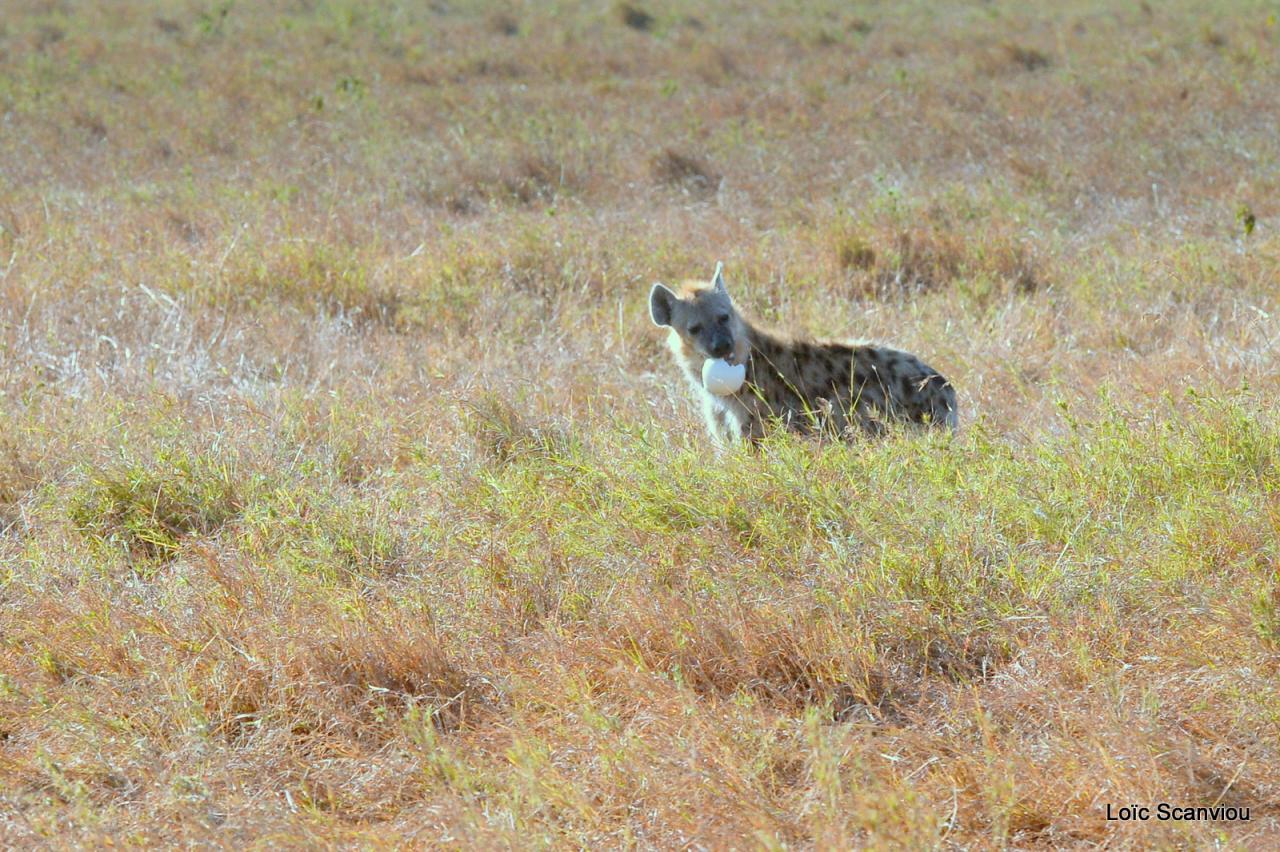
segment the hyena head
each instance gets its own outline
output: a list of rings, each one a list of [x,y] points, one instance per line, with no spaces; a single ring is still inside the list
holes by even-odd
[[[655,283],[651,291],[649,304],[652,321],[660,327],[669,327],[679,335],[685,345],[704,358],[723,358],[734,363],[745,351],[745,329],[728,293],[722,273],[722,264],[718,264],[711,282],[690,282],[683,285],[679,295],[661,283]]]

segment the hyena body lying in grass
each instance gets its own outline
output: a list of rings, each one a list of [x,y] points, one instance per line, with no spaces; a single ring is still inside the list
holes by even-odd
[[[742,439],[757,442],[772,421],[802,433],[824,433],[846,438],[859,433],[880,434],[891,421],[955,429],[958,420],[954,388],[942,375],[911,354],[875,343],[789,339],[757,327],[736,311],[718,266],[711,283],[687,282],[678,294],[659,282],[650,292],[650,312],[655,325],[669,328],[668,343],[676,361],[699,396],[709,431],[717,441]],[[719,357],[731,364],[745,364],[745,380],[736,392],[722,396],[709,392],[703,382],[703,362]]]

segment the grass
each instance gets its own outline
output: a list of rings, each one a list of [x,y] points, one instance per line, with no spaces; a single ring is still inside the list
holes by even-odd
[[[133,1],[65,8],[21,1],[0,22],[0,493],[0,838],[6,845],[836,848],[1267,847],[1280,835],[1276,669],[1280,640],[1277,376],[1280,136],[1270,118],[1279,79],[1275,10],[1264,3],[1166,4],[693,4],[152,4]],[[955,381],[963,408],[960,434],[830,444],[772,435],[760,452],[714,452],[644,310],[649,284],[708,274],[719,259],[743,308],[780,327],[884,339],[917,352]],[[1106,806],[1247,806],[1250,822],[1107,822]]]

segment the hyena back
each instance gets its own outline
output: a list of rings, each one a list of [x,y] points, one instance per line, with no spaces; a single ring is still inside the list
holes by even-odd
[[[668,344],[676,361],[700,399],[709,430],[714,438],[758,441],[772,421],[804,433],[820,432],[845,437],[860,433],[880,434],[888,422],[904,422],[929,427],[957,428],[957,409],[954,388],[941,374],[910,353],[874,343],[789,339],[755,326],[736,310],[718,266],[711,283],[687,282],[678,293],[659,283],[650,292],[650,313],[655,324],[669,329]],[[733,395],[718,396],[707,391],[702,382],[702,365],[709,357],[747,365],[744,385]]]

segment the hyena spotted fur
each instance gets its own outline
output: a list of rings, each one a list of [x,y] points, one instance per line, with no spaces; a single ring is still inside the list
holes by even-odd
[[[875,343],[790,339],[756,326],[737,311],[728,293],[719,265],[711,282],[685,282],[678,293],[658,282],[650,292],[650,312],[654,324],[669,329],[668,343],[677,363],[699,396],[709,431],[717,441],[745,439],[757,443],[772,422],[799,432],[832,434],[844,438],[860,433],[881,434],[889,422],[904,422],[928,427],[957,428],[956,392],[946,378],[912,354]],[[746,380],[732,396],[715,396],[702,385],[702,366],[707,358],[722,358],[732,364],[746,364]]]

